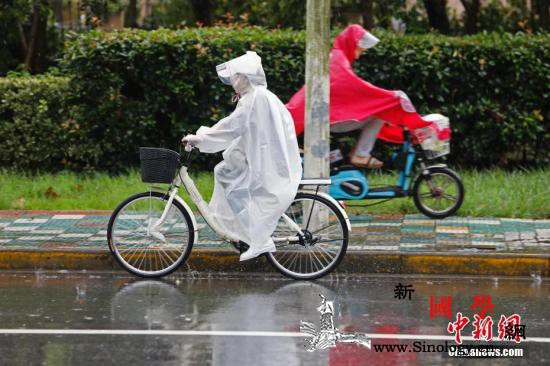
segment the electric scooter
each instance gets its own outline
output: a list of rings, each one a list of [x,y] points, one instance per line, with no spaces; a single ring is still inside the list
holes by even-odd
[[[330,152],[331,168],[331,183],[329,194],[334,198],[341,201],[354,200],[389,199],[412,196],[415,205],[419,211],[430,218],[441,219],[452,215],[461,207],[464,197],[464,188],[463,183],[459,175],[444,164],[435,162],[435,159],[442,157],[450,153],[450,147],[449,140],[440,140],[432,128],[425,128],[414,130],[414,134],[404,127],[403,131],[404,139],[400,151],[392,155],[393,166],[399,171],[396,185],[380,187],[370,187],[367,176],[363,170],[350,164],[342,146]],[[416,166],[419,166],[418,172],[412,177]]]

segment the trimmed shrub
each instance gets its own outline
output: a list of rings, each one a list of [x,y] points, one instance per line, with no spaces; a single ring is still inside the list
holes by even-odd
[[[269,88],[285,102],[303,85],[305,33],[286,30],[266,30],[258,28],[186,28],[176,31],[162,29],[154,31],[130,30],[109,33],[94,31],[79,36],[67,44],[61,66],[69,81],[63,112],[68,117],[58,117],[80,127],[67,142],[65,155],[66,165],[43,161],[43,168],[56,169],[61,165],[76,169],[93,168],[115,170],[138,162],[138,146],[160,146],[175,148],[184,131],[194,131],[202,124],[211,125],[234,109],[230,101],[233,90],[216,79],[215,65],[242,54],[247,50],[255,50],[261,55],[268,80]],[[544,144],[549,138],[550,101],[550,36],[484,34],[458,38],[435,35],[403,36],[380,32],[381,42],[358,60],[354,66],[360,76],[378,86],[406,91],[420,113],[441,113],[450,117],[453,129],[451,162],[466,165],[487,166],[493,164],[547,164],[550,160],[550,153]],[[12,101],[28,108],[31,116],[37,101],[26,95],[27,100]],[[197,162],[202,168],[210,169],[215,159],[202,155]],[[0,126],[15,123],[12,114],[0,112]],[[13,165],[26,168],[37,164],[14,161]],[[4,100],[5,87],[0,84],[0,98]]]
[[[56,170],[64,168],[70,162],[70,157],[74,152],[73,136],[78,130],[78,123],[69,119],[65,103],[68,94],[68,78],[43,75],[34,77],[16,77],[0,78],[0,134],[3,138],[0,147],[0,162],[1,166],[19,167],[25,169],[39,169]]]
[[[62,66],[67,74],[71,76],[71,96],[69,103],[74,106],[72,116],[93,129],[92,138],[96,146],[109,143],[103,150],[107,153],[107,158],[99,158],[91,162],[93,166],[110,169],[121,163],[135,162],[137,156],[135,152],[138,146],[163,146],[175,148],[185,131],[193,132],[204,124],[211,125],[235,109],[231,99],[233,92],[232,88],[221,83],[215,71],[215,66],[250,49],[255,49],[262,57],[270,88],[284,100],[303,83],[303,62],[302,58],[304,39],[302,33],[287,31],[267,31],[257,28],[230,29],[226,28],[199,28],[176,31],[166,30],[150,31],[131,30],[111,33],[91,32],[70,43],[66,49]],[[201,154],[197,162],[201,167],[211,168],[216,160]],[[110,157],[116,157],[120,161],[114,161]]]
[[[406,91],[419,111],[425,114],[435,112],[442,113],[450,118],[453,131],[452,142],[452,160],[465,165],[487,166],[498,163],[546,164],[550,162],[550,152],[543,144],[550,136],[550,35],[536,36],[502,34],[480,34],[475,36],[465,37],[422,36],[404,37],[388,35],[358,64],[358,73],[375,84],[390,89],[400,89]]]

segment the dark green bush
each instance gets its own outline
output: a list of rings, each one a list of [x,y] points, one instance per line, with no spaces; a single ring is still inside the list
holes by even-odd
[[[462,164],[485,166],[497,163],[547,164],[550,160],[550,151],[544,144],[550,136],[550,36],[481,34],[475,36],[454,38],[430,35],[422,36],[395,36],[389,35],[362,59],[357,69],[358,73],[375,84],[390,89],[401,89],[407,92],[418,110],[424,114],[434,112],[442,113],[450,118],[453,130],[452,143],[453,160]]]
[[[303,83],[303,60],[300,56],[303,52],[303,34],[289,31],[267,31],[256,28],[230,29],[222,28],[176,30],[160,30],[151,32],[135,30],[111,33],[92,32],[80,37],[68,45],[62,66],[71,77],[71,96],[68,102],[73,106],[72,115],[90,130],[90,150],[99,153],[89,164],[95,167],[111,169],[137,160],[136,147],[146,145],[176,148],[184,131],[194,131],[203,124],[212,124],[234,109],[231,99],[233,92],[232,88],[221,83],[215,71],[217,64],[242,54],[249,49],[255,49],[262,57],[270,88],[285,100]],[[210,168],[214,160],[201,155],[197,163]]]
[[[5,166],[10,166],[28,169],[49,169],[56,170],[64,168],[69,162],[75,147],[72,139],[77,129],[77,124],[69,119],[65,103],[68,93],[68,78],[44,75],[35,77],[18,77],[0,78],[0,135],[2,139],[0,146],[0,165]]]
[[[57,85],[52,89],[67,92],[57,124],[63,120],[80,127],[64,145],[58,145],[53,159],[39,163],[43,168],[56,169],[63,164],[54,161],[58,157],[66,160],[66,166],[76,169],[86,168],[113,169],[137,163],[137,146],[162,146],[175,148],[184,130],[193,131],[203,124],[212,124],[235,108],[230,101],[232,90],[217,79],[214,66],[253,48],[262,56],[269,86],[285,103],[304,81],[304,33],[285,30],[268,31],[256,28],[196,28],[176,31],[160,30],[150,32],[134,30],[110,33],[92,32],[81,35],[67,45],[61,69],[70,79],[68,89]],[[452,161],[465,165],[487,166],[493,164],[547,164],[550,160],[550,153],[544,144],[548,142],[550,113],[550,36],[488,34],[457,38],[432,35],[402,36],[385,33],[379,35],[382,40],[375,48],[366,52],[355,66],[358,73],[367,80],[384,88],[405,90],[422,114],[439,112],[450,117],[453,129]],[[28,108],[30,116],[37,109],[36,100],[27,95],[9,100],[3,96],[6,92],[17,93],[16,80],[0,82],[0,95],[3,110],[10,110],[12,103]],[[17,120],[14,113],[0,112],[0,128],[7,131]],[[8,164],[23,168],[36,166],[38,160],[21,160],[8,154]],[[204,168],[212,164],[210,160],[199,160]],[[54,122],[33,124],[47,128]],[[56,100],[52,91],[52,104]]]

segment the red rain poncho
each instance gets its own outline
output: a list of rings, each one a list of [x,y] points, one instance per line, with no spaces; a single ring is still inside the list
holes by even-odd
[[[350,25],[336,37],[333,48],[330,54],[330,124],[332,125],[344,122],[355,121],[359,122],[373,116],[387,122],[381,130],[377,137],[389,142],[399,143],[403,141],[402,126],[406,126],[411,130],[431,125],[431,123],[423,120],[421,116],[415,111],[414,107],[404,92],[387,90],[375,86],[363,80],[354,73],[351,66],[356,57],[356,48],[358,43],[367,31],[358,25]],[[305,107],[305,89],[303,86],[291,99],[286,106],[292,115],[297,135],[301,134],[304,129]]]

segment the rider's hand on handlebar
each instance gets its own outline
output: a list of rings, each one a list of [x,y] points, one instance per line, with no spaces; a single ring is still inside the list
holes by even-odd
[[[182,143],[186,145],[186,151],[190,151],[192,148],[193,147],[200,142],[201,142],[202,139],[198,136],[191,134],[187,135],[182,138]]]

